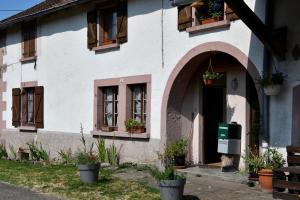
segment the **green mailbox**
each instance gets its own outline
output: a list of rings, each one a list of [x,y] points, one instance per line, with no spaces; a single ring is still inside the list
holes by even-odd
[[[234,123],[226,124],[228,123],[220,123],[218,129],[218,151],[219,153],[228,154],[234,154],[238,155],[240,154],[241,142],[241,125]]]
[[[229,124],[225,123],[221,123],[219,124],[218,133],[218,139],[241,139],[241,125],[234,123]]]

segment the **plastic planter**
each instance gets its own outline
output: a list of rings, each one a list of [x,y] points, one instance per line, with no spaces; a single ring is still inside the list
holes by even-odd
[[[80,179],[83,183],[88,184],[93,184],[97,182],[98,181],[99,173],[100,164],[98,163],[99,164],[87,165],[78,165],[78,169],[80,173]]]
[[[161,194],[161,199],[164,200],[182,200],[183,198],[184,187],[186,182],[186,180],[161,180],[159,183]]]

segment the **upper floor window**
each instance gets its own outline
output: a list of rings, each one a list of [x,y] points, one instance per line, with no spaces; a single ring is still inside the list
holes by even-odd
[[[22,26],[22,58],[24,59],[28,58],[32,58],[36,56],[36,23],[34,22],[30,22],[23,25]]]
[[[192,4],[191,5],[181,6],[178,7],[178,30],[183,31],[190,27],[199,25],[208,24],[224,20],[224,19],[232,21],[238,19],[237,15],[224,3],[224,0],[202,0],[204,1],[199,1]]]
[[[88,26],[88,48],[91,49],[101,46],[120,43],[119,44],[127,42],[127,0],[119,0],[119,3],[113,3],[109,6],[105,5],[105,9],[100,5],[98,5],[99,9],[96,9],[92,11],[88,12],[87,16]]]

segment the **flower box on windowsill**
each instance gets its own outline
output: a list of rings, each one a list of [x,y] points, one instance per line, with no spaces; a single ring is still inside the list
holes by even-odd
[[[146,132],[146,128],[144,127],[134,127],[136,128],[131,128],[127,130],[130,134],[138,134],[145,133]]]
[[[202,24],[200,25],[213,23],[224,20],[224,17],[211,17],[213,18],[209,18],[200,20],[200,24]]]
[[[103,126],[105,127],[101,127],[101,131],[106,132],[110,132],[117,131],[117,127],[113,127]]]

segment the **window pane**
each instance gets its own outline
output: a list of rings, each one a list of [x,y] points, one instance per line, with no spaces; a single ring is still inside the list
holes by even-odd
[[[104,97],[104,114],[103,112],[104,120],[104,124],[105,126],[114,127],[117,125],[118,107],[118,100],[117,102],[118,95],[118,91],[117,87],[108,87],[103,89]]]
[[[27,104],[27,122],[30,123],[34,123],[34,93],[33,89],[28,89],[27,92],[27,99],[28,97]]]

